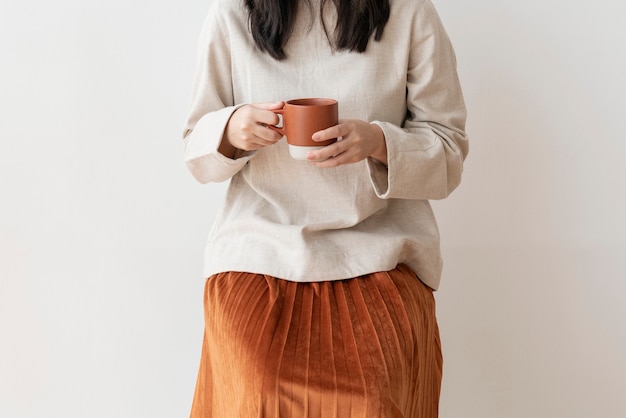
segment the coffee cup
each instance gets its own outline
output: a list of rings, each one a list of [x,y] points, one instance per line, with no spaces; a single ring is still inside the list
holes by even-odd
[[[336,138],[325,141],[319,142],[313,140],[312,135],[316,132],[338,124],[338,104],[336,100],[323,98],[301,98],[287,101],[282,109],[274,110],[274,113],[282,116],[282,123],[278,126],[268,126],[286,137],[291,157],[298,160],[306,160],[306,156],[309,151],[320,149],[336,141]]]

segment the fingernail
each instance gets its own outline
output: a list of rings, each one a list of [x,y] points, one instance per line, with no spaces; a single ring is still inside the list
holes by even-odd
[[[319,140],[319,135],[316,133],[312,135],[312,139],[315,141]]]

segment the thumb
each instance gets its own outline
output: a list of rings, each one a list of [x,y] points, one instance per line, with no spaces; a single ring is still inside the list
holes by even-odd
[[[277,102],[271,102],[257,103],[253,105],[254,107],[265,110],[275,110],[282,109],[284,106],[284,101],[281,101]]]

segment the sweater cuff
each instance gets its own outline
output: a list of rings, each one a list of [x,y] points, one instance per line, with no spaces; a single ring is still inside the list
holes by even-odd
[[[388,198],[389,184],[389,172],[388,167],[391,162],[391,158],[392,154],[389,147],[391,145],[387,141],[387,136],[385,132],[384,127],[382,124],[375,121],[373,123],[379,126],[383,131],[386,143],[387,151],[387,165],[386,165],[379,161],[372,158],[367,158],[367,164],[370,180],[376,194],[379,198],[384,199]]]
[[[241,105],[227,107],[204,115],[195,125],[192,131],[188,132],[184,140],[184,158],[189,169],[196,179],[202,183],[224,181],[231,177],[244,167],[249,160],[254,156],[254,152],[240,150],[236,152],[234,159],[222,155],[218,150],[224,134],[227,123],[232,115]]]

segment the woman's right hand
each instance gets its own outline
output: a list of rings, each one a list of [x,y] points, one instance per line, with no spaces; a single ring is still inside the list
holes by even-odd
[[[222,143],[223,146],[225,142],[235,148],[231,150],[219,148],[221,153],[232,158],[236,149],[250,151],[257,150],[274,144],[282,138],[282,135],[266,126],[279,124],[279,116],[272,111],[284,108],[284,102],[276,102],[274,103],[260,103],[242,106],[233,113],[226,127]]]

